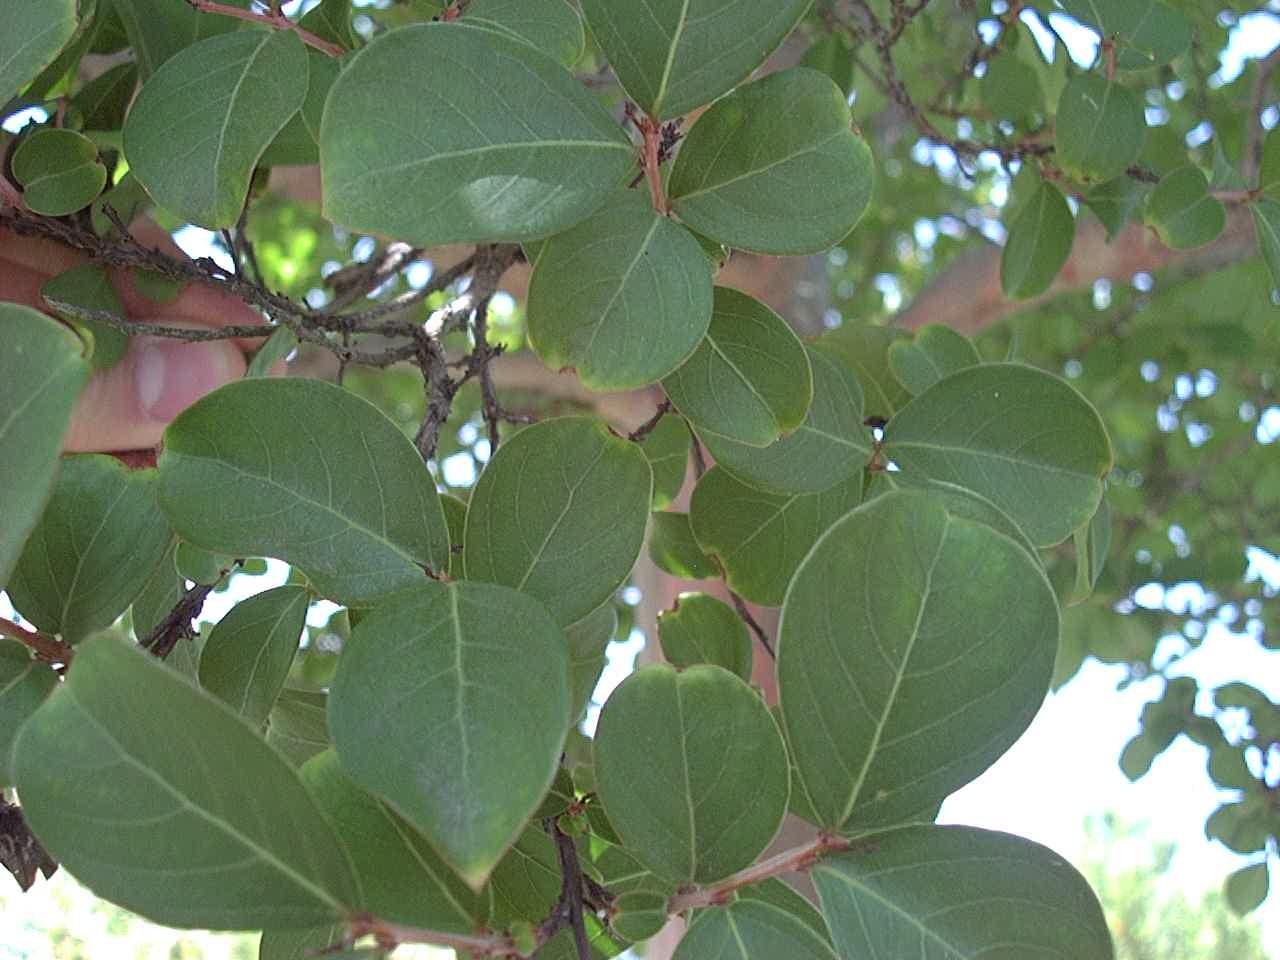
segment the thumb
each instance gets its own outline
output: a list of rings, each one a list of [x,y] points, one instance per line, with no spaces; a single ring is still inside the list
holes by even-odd
[[[241,350],[231,341],[185,342],[168,338],[132,337],[125,357],[116,366],[95,373],[80,398],[63,445],[65,451],[124,451],[157,446],[167,423],[187,406],[214,389],[242,376],[247,365]]]

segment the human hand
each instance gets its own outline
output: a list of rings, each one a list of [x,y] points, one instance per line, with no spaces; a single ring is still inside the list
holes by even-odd
[[[260,340],[221,340],[190,343],[171,339],[131,336],[126,356],[112,368],[96,371],[81,395],[63,443],[64,451],[128,451],[154,447],[160,440],[165,426],[177,413],[208,392],[243,375],[246,368],[246,354],[261,344]],[[261,318],[241,301],[207,286],[190,284],[174,299],[163,304],[150,300],[137,290],[128,271],[112,269],[110,277],[130,320],[185,326],[221,327],[261,322]],[[53,276],[87,261],[82,253],[44,239],[19,236],[0,230],[0,298],[45,310],[39,290]],[[132,230],[141,242],[181,255],[169,236],[149,221]]]

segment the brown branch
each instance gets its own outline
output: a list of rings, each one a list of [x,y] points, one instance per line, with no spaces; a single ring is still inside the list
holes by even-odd
[[[742,870],[713,885],[680,891],[668,899],[668,912],[674,915],[692,909],[708,907],[725,903],[736,890],[783,873],[807,870],[828,853],[852,849],[855,845],[853,841],[841,836],[824,832],[810,842],[785,851]]]
[[[751,613],[743,598],[730,588],[729,594],[735,608],[740,616],[755,636],[771,659],[776,659],[776,653],[764,629]]]
[[[7,636],[29,647],[41,661],[53,664],[70,664],[74,656],[74,649],[59,638],[34,630],[29,630],[7,619],[0,618],[0,635]]]
[[[1280,47],[1258,62],[1251,95],[1249,111],[1246,120],[1246,143],[1242,159],[1242,170],[1246,183],[1254,184],[1260,172],[1265,132],[1261,122],[1261,115],[1273,72],[1280,63]]]
[[[658,405],[653,415],[638,427],[627,435],[627,439],[633,442],[638,442],[642,440],[655,429],[664,417],[674,409],[670,400],[664,398]]]
[[[165,617],[144,637],[139,639],[139,645],[160,659],[164,660],[181,641],[190,639],[195,635],[192,622],[201,611],[205,601],[221,579],[241,565],[243,560],[237,559],[220,571],[219,577],[209,584],[197,584],[185,592]]]
[[[369,914],[358,914],[349,919],[348,924],[352,941],[371,934],[383,948],[390,949],[408,943],[422,943],[449,947],[459,951],[468,951],[470,956],[476,958],[507,957],[516,955],[516,945],[509,936],[489,933],[463,934],[391,922]]]
[[[323,39],[303,28],[283,14],[275,5],[269,13],[258,13],[251,10],[212,0],[187,0],[188,4],[198,11],[222,15],[265,25],[275,29],[289,30],[297,34],[304,43],[336,59],[340,59],[346,52],[344,48],[337,44]]]
[[[547,829],[551,832],[556,844],[557,854],[562,876],[562,887],[559,905],[567,911],[568,924],[573,933],[578,960],[591,960],[591,950],[585,927],[583,911],[583,876],[573,838],[563,832],[552,817],[546,821]]]

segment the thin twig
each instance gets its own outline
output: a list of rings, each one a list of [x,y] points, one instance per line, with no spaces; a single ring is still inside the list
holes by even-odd
[[[306,44],[336,59],[341,58],[347,52],[339,45],[323,39],[298,25],[277,9],[267,13],[261,13],[213,0],[187,0],[188,4],[199,11],[217,14],[266,25],[275,29],[291,30]]]
[[[751,613],[744,599],[733,590],[729,590],[730,597],[737,612],[751,630],[771,659],[776,659],[775,651],[764,629]]]
[[[34,630],[29,630],[7,619],[0,618],[0,635],[7,636],[29,647],[41,661],[53,664],[70,664],[74,656],[74,649],[59,638]]]
[[[842,836],[823,832],[814,840],[783,852],[744,869],[713,885],[678,892],[668,899],[668,911],[674,915],[690,909],[701,908],[725,903],[733,892],[741,888],[784,873],[805,870],[811,867],[827,853],[848,850],[854,847],[854,842]]]
[[[548,818],[546,824],[555,841],[562,878],[561,902],[567,909],[569,927],[573,933],[578,960],[591,960],[590,946],[585,927],[583,909],[583,891],[582,872],[573,838],[563,832],[554,818]]]
[[[663,399],[658,405],[653,415],[633,431],[627,435],[627,439],[633,442],[638,442],[642,440],[655,429],[663,418],[674,409],[670,399]]]

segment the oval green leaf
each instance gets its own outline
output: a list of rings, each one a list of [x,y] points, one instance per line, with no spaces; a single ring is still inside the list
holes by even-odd
[[[551,369],[574,368],[583,385],[596,390],[623,390],[647,385],[671,373],[695,351],[707,330],[712,314],[712,277],[709,263],[691,233],[655,211],[644,193],[631,191],[618,195],[587,220],[547,241],[540,252],[530,283],[527,312],[529,343]]]
[[[904,407],[886,426],[885,454],[905,472],[916,471],[925,476],[954,483],[983,495],[1008,515],[1036,546],[1046,546],[1062,541],[1093,516],[1102,495],[1104,478],[1111,468],[1113,456],[1106,430],[1094,407],[1062,379],[1022,364],[1000,363],[968,368],[941,381]]]
[[[622,130],[596,98],[555,61],[525,43],[483,28],[455,22],[422,24],[387,32],[356,54],[331,88],[321,125],[320,146],[325,216],[347,227],[390,235],[417,244],[531,239],[561,232],[597,209],[634,163],[634,151]],[[484,77],[484,83],[461,82],[462,77]]]
[[[111,5],[119,16],[144,80],[154,74],[167,60],[201,39],[237,30],[244,25],[243,21],[217,13],[201,13],[188,4],[175,4],[167,0],[111,0]],[[250,0],[231,0],[231,5],[247,7]]]
[[[362,786],[382,796],[427,837],[438,852],[472,887],[477,889],[521,831],[543,797],[555,774],[569,721],[570,703],[568,657],[564,635],[537,601],[503,587],[466,582],[430,583],[380,604],[356,626],[339,662],[329,701],[330,729],[345,770]],[[459,800],[484,797],[484,803]]]
[[[1255,227],[1255,233],[1259,249],[1267,265],[1274,286],[1280,288],[1280,201],[1267,196],[1249,204]]]
[[[1235,914],[1243,916],[1260,906],[1267,896],[1269,889],[1269,875],[1268,864],[1264,861],[1244,867],[1235,871],[1227,877],[1224,890],[1227,902]]]
[[[65,216],[87,207],[99,194],[107,182],[107,171],[98,158],[98,150],[93,142],[75,131],[49,128],[40,130],[20,142],[12,157],[12,170],[15,178],[23,187],[23,201],[33,212],[49,216]]]
[[[629,96],[649,115],[660,120],[682,115],[728,92],[761,64],[797,24],[810,5],[810,0],[777,0],[763,5],[750,0],[655,0],[641,4],[620,3],[615,0],[584,0],[582,7],[588,24]]]
[[[155,470],[130,470],[117,459],[104,455],[80,455],[64,458],[49,504],[27,543],[8,586],[15,607],[38,628],[76,643],[92,632],[110,625],[145,587],[167,551],[172,533],[156,502]]]
[[[694,580],[716,577],[720,571],[715,562],[703,553],[693,535],[687,514],[671,512],[656,512],[652,514],[649,540],[649,557],[658,568],[675,577]]]
[[[763,491],[742,482],[718,465],[707,472],[694,489],[689,512],[693,533],[704,552],[714,557],[723,569],[729,586],[743,597],[759,604],[779,606],[794,572],[823,531],[861,502],[863,477],[859,474],[814,494],[777,494]]]
[[[753,663],[752,641],[746,625],[738,614],[723,601],[704,593],[681,593],[671,609],[661,612],[656,619],[664,658],[676,668],[687,668],[701,663],[721,666],[750,683]]]
[[[808,354],[813,377],[813,398],[804,421],[796,430],[767,447],[761,448],[738,443],[712,433],[698,433],[717,462],[743,482],[769,491],[783,493],[818,492],[861,473],[871,457],[872,439],[863,421],[863,397],[861,388],[852,371],[825,354],[809,349]]]
[[[981,773],[1015,741],[1032,719],[1047,692],[1057,647],[1059,623],[1055,595],[1036,562],[1020,545],[990,527],[950,512],[941,500],[919,491],[899,491],[876,498],[835,524],[815,545],[788,589],[779,629],[778,686],[784,722],[800,779],[824,828],[849,830],[903,823]]]
[[[1104,913],[1086,880],[1070,864],[1049,849],[1019,837],[969,827],[923,825],[880,834],[858,841],[858,849],[822,859],[811,872],[834,942],[841,957],[890,957],[902,955],[903,945],[910,942],[913,955],[935,957],[1070,957],[1074,960],[1112,960],[1114,953]]]
[[[188,221],[208,228],[231,227],[237,222],[245,203],[253,170],[266,148],[302,106],[307,93],[308,58],[303,44],[294,31],[244,30],[212,37],[185,48],[164,63],[140,90],[124,126],[124,151],[132,172],[158,204]],[[175,156],[175,143],[182,145],[181,157]]]
[[[1100,2],[1096,0],[1060,0],[1061,6],[1076,19],[1097,29],[1102,37],[1117,41],[1116,68],[1123,70],[1142,69],[1164,65],[1190,47],[1194,30],[1186,16],[1161,0],[1127,0],[1123,2]]]
[[[808,411],[813,391],[810,363],[802,343],[786,322],[766,305],[748,295],[726,287],[716,287],[710,327],[694,353],[680,368],[663,380],[663,389],[677,409],[702,432],[717,434],[742,444],[765,447],[800,425]]]
[[[299,767],[311,758],[327,749],[331,744],[327,721],[327,695],[322,692],[303,691],[286,688],[281,694],[269,715],[265,739],[295,766]]]
[[[0,787],[12,786],[14,781],[10,767],[12,745],[22,726],[58,685],[58,677],[48,664],[33,659],[27,646],[6,638],[0,638]]]
[[[841,327],[825,332],[813,342],[812,346],[834,358],[853,372],[865,392],[865,413],[886,418],[910,400],[910,395],[895,378],[889,367],[888,352],[895,341],[909,338],[909,333],[900,328],[847,320]]]
[[[582,56],[585,45],[585,33],[582,21],[575,9],[564,0],[475,0],[464,8],[462,22],[490,28],[527,43],[553,58],[565,67],[572,67]]]
[[[1210,194],[1208,177],[1198,168],[1189,165],[1165,175],[1146,200],[1145,218],[1166,245],[1177,250],[1192,249],[1210,243],[1220,235],[1226,224],[1226,211],[1222,202]]]
[[[948,327],[940,324],[925,324],[916,334],[912,342],[901,341],[891,344],[889,350],[889,363],[895,377],[914,395],[921,393],[940,380],[953,373],[981,363],[982,359],[972,341]]]
[[[808,925],[792,913],[772,903],[754,899],[741,899],[727,905],[706,910],[692,925],[681,941],[672,960],[756,960],[766,958],[786,958],[790,960],[838,960],[831,946]]]
[[[1074,241],[1075,221],[1060,189],[1043,180],[1031,195],[1019,206],[1009,225],[1009,231],[1001,260],[1001,286],[1007,296],[1020,299],[1036,296],[1048,289],[1069,257]]]
[[[210,394],[179,415],[166,430],[160,462],[160,503],[177,532],[200,547],[227,555],[276,557],[300,567],[320,594],[345,603],[361,603],[424,580],[423,567],[442,572],[449,563],[449,537],[433,480],[409,439],[372,404],[340,388],[315,380],[252,378],[232,383]]]
[[[106,268],[102,264],[90,263],[77,266],[58,274],[47,281],[41,289],[41,299],[48,308],[74,325],[89,330],[93,347],[91,361],[95,369],[109,368],[123,359],[128,345],[128,336],[118,328],[96,320],[72,315],[67,310],[59,310],[60,304],[82,309],[106,311],[120,318],[125,318],[125,309],[109,279]]]
[[[283,586],[261,593],[240,602],[212,629],[200,655],[199,684],[227,704],[255,728],[263,725],[282,690],[297,651],[309,604],[309,594],[303,587]]]
[[[656,426],[638,444],[648,460],[653,472],[654,484],[653,496],[651,505],[654,510],[662,510],[669,506],[682,490],[687,473],[692,438],[687,424],[682,417],[668,415],[662,418]]]
[[[75,32],[77,27],[77,0],[0,0],[0,22],[6,26],[0,34],[0,104],[6,103],[17,94],[50,63]]]
[[[163,925],[227,930],[322,925],[359,907],[358,887],[349,861],[331,827],[290,767],[230,710],[133,645],[104,634],[80,646],[66,683],[25,725],[14,747],[14,770],[28,823],[50,853],[99,895]]]
[[[617,632],[618,620],[615,604],[610,601],[579,621],[565,628],[565,635],[568,642],[571,692],[570,722],[577,722],[582,716],[587,707],[607,661],[606,648]]]
[[[612,434],[603,423],[584,418],[559,418],[541,422],[518,432],[500,447],[474,487],[468,508],[464,555],[467,578],[502,584],[527,593],[543,602],[561,626],[580,620],[605,602],[626,581],[643,543],[652,486],[651,468],[637,446]]]
[[[792,68],[750,83],[712,105],[689,130],[672,170],[668,189],[674,211],[695,230],[733,247],[756,252],[786,255],[819,252],[840,241],[853,229],[866,207],[872,190],[873,164],[869,148],[853,131],[847,101],[830,78],[807,68]]]
[[[610,819],[629,851],[655,874],[681,884],[714,882],[750,864],[774,837],[785,813],[789,789],[789,773],[785,748],[776,723],[759,696],[738,677],[718,666],[698,665],[679,672],[667,665],[652,665],[635,672],[615,690],[602,712],[594,744],[596,782]]]
[[[986,72],[979,83],[982,104],[993,118],[1003,118],[1018,124],[1024,123],[1044,111],[1044,98],[1037,70],[1027,62],[1011,57],[994,57],[989,60]]]
[[[1060,97],[1056,117],[1056,158],[1066,172],[1085,181],[1103,182],[1119,176],[1139,158],[1145,137],[1146,122],[1142,102],[1133,90],[1093,73],[1081,73],[1067,84]]]

